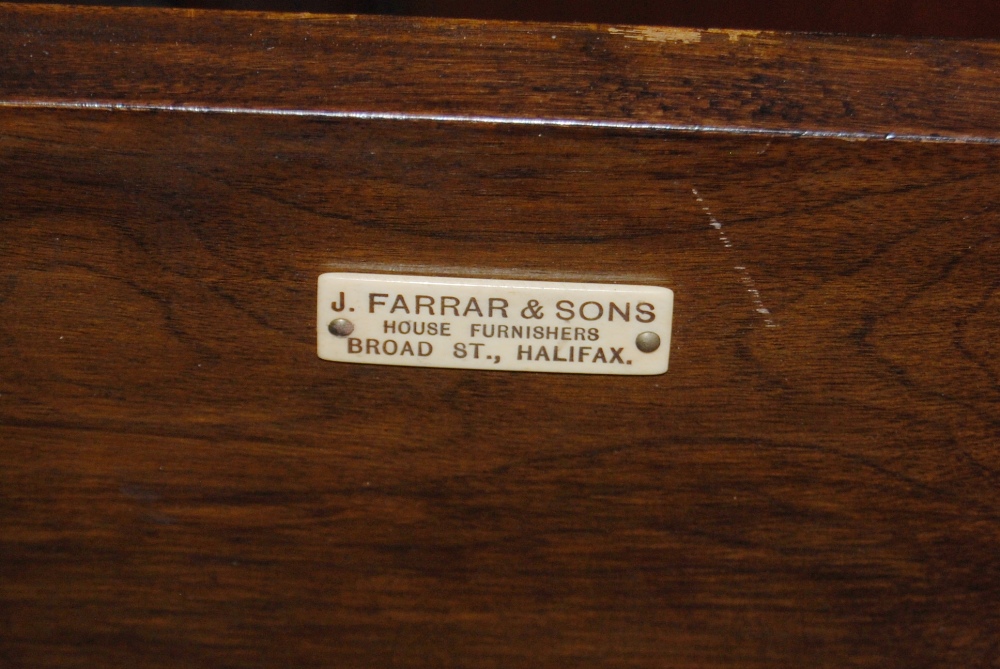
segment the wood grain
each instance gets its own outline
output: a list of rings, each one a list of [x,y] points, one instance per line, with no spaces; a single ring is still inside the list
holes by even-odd
[[[494,122],[460,117],[499,109],[537,120],[566,116],[566,94],[513,97],[473,63],[484,51],[442,47],[459,32],[530,54],[511,63],[511,90],[531,79],[592,78],[574,118],[627,119],[609,98],[598,62],[577,47],[608,32],[596,27],[552,28],[577,42],[530,37],[539,26],[434,22],[355,20],[131,11],[4,8],[0,170],[0,664],[13,667],[497,666],[692,667],[995,666],[1000,663],[1000,413],[997,145],[985,121],[998,102],[984,66],[964,70],[981,88],[903,111],[871,108],[865,122],[836,119],[810,102],[797,120],[760,122],[740,110],[723,75],[746,66],[708,58],[697,75],[711,79],[720,101],[698,117],[729,132]],[[340,365],[315,357],[315,277],[330,270],[635,282],[669,286],[677,294],[670,372],[660,377],[591,377]],[[904,43],[859,40],[857,58],[837,39],[812,43],[814,65],[870,101],[886,93],[873,82],[891,72],[893,90],[924,90]],[[263,35],[309,30],[313,53],[349,54],[360,39],[381,47],[338,68],[282,54],[266,78],[239,74],[260,56],[235,37],[252,24]],[[713,42],[683,45],[629,41],[635,61],[691,71]],[[844,141],[861,126],[918,134],[976,133],[976,141]],[[802,68],[790,55],[810,38],[772,36],[774,62],[758,53],[754,67]],[[945,59],[968,53],[987,63],[993,43],[912,43]],[[32,66],[8,57],[41,34],[58,62]],[[134,72],[124,79],[103,35],[132,36]],[[246,107],[240,114],[141,109],[159,103]],[[432,57],[455,89],[413,64]],[[371,118],[324,116],[331,109],[386,112]],[[775,94],[812,101],[802,83]],[[437,121],[393,114],[447,111]],[[642,122],[683,120],[643,111]],[[100,109],[61,104],[98,99]],[[294,106],[317,113],[267,114]]]

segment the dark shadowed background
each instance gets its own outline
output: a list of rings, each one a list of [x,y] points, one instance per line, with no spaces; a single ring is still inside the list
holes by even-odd
[[[74,4],[166,6],[170,7],[299,12],[386,14],[462,18],[639,24],[892,35],[977,38],[1000,38],[1000,3],[995,0],[827,0],[812,2],[797,0],[721,0],[645,2],[641,0],[497,0],[487,3],[473,3],[457,0],[178,0],[85,1]]]

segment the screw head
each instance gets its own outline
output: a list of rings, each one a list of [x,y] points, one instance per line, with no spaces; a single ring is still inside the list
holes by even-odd
[[[338,337],[345,337],[351,334],[354,330],[354,324],[349,320],[342,318],[338,318],[332,321],[331,321],[328,327],[330,333]]]
[[[656,333],[647,331],[639,334],[636,339],[636,346],[641,352],[648,353],[656,351],[660,346],[661,342],[660,337]]]

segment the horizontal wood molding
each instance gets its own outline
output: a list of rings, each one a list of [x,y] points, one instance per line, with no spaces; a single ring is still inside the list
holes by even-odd
[[[879,39],[760,32],[352,16],[299,15],[116,8],[63,8],[0,4],[0,55],[7,71],[0,81],[0,103],[11,105],[92,105],[136,108],[392,115],[657,125],[685,129],[841,134],[848,138],[909,137],[998,141],[1000,46],[990,41]]]

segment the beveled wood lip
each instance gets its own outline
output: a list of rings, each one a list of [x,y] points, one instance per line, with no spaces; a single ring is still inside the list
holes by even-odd
[[[1000,143],[1000,78],[1000,44],[991,41],[860,37],[766,32],[410,18],[0,4],[0,106],[8,108],[243,114],[400,122],[465,123],[618,128],[626,130],[832,138],[848,140]]]

